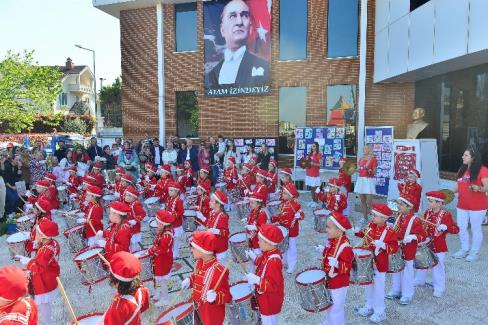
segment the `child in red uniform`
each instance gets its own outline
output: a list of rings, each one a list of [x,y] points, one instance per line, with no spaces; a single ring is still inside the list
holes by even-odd
[[[422,242],[426,236],[420,220],[416,216],[414,210],[416,199],[410,196],[401,196],[398,200],[398,215],[393,228],[401,245],[405,262],[405,267],[402,272],[393,273],[392,278],[392,286],[389,292],[386,296],[387,299],[393,299],[400,298],[399,303],[402,305],[408,305],[412,301],[414,293],[414,268],[413,264],[416,253],[418,243]]]
[[[187,179],[185,173],[185,169],[182,164],[177,164],[176,167],[176,176],[175,180],[180,186],[182,190],[182,192],[185,192],[187,188],[186,183],[187,185]],[[190,189],[191,185],[190,183],[190,187],[189,185],[188,190]]]
[[[98,239],[97,244],[104,249],[106,259],[109,261],[114,253],[121,251],[129,252],[131,237],[132,232],[127,220],[128,215],[131,211],[130,207],[125,203],[115,201],[111,203],[109,218],[111,224],[109,228],[103,231],[99,231],[96,236],[99,238],[103,237],[103,239]]]
[[[203,184],[210,185],[211,188],[211,182],[211,181],[209,177],[209,172],[208,167],[204,167],[199,170],[199,176],[197,182],[197,186],[201,184]]]
[[[262,225],[267,224],[267,216],[264,210],[262,210],[262,197],[256,194],[254,194],[249,197],[249,203],[251,209],[248,218],[243,218],[241,221],[246,224],[245,228],[247,234],[249,247],[254,255],[257,256],[261,255],[261,252],[258,241],[258,232]],[[254,264],[251,260],[248,266],[252,273],[254,270]]]
[[[146,212],[143,206],[139,200],[138,202],[138,198],[140,194],[136,189],[129,185],[125,192],[125,202],[130,206],[130,212],[127,219],[129,224],[131,228],[132,236],[131,235],[130,251],[133,252],[137,251],[141,249],[140,243],[142,239],[141,230],[141,224],[142,220],[146,217]]]
[[[183,202],[179,196],[180,190],[178,183],[174,182],[170,182],[168,185],[168,191],[169,197],[167,205],[166,210],[174,216],[173,229],[174,227],[174,239],[173,252],[174,258],[179,258],[179,254],[180,236],[184,233],[182,225],[183,225],[183,217],[184,209]]]
[[[170,166],[166,164],[161,167],[160,172],[160,178],[156,185],[154,195],[160,198],[160,202],[166,204],[168,199],[168,184],[172,181],[173,181],[171,174],[171,168]]]
[[[37,325],[38,323],[37,306],[31,298],[26,297],[28,290],[28,280],[24,271],[18,267],[12,266],[6,266],[1,268],[0,269],[0,283],[3,283],[0,287],[0,324],[5,325]]]
[[[325,193],[320,192],[320,186],[316,190],[317,198],[325,204],[327,210],[339,212],[343,215],[343,210],[347,208],[347,198],[344,193],[340,193],[340,188],[341,184],[339,180],[335,178],[331,178],[328,183],[329,187],[329,191]]]
[[[265,182],[268,176],[268,174],[265,170],[261,169],[258,169],[256,173],[256,186],[252,192],[246,193],[249,195],[256,194],[263,199],[263,206],[265,206],[267,201],[268,193],[268,189]]]
[[[80,182],[79,178],[76,173],[77,173],[77,168],[76,166],[72,166],[68,168],[69,174],[68,180],[66,184],[68,185],[68,193],[71,194],[77,194],[78,192],[78,187],[80,186]]]
[[[203,184],[198,186],[197,187],[197,195],[198,193],[197,207],[198,207],[196,216],[198,220],[196,221],[201,225],[200,227],[202,231],[204,226],[205,226],[205,222],[207,218],[209,218],[211,210],[210,207],[210,187],[208,187],[208,184]]]
[[[278,177],[277,168],[277,162],[273,159],[272,158],[269,162],[268,169],[267,174],[268,172],[268,178],[267,176],[268,184],[268,193],[275,193],[277,190]]]
[[[60,247],[59,243],[53,238],[59,235],[57,224],[49,220],[44,220],[34,227],[36,232],[36,240],[39,244],[36,256],[31,259],[23,256],[17,256],[22,264],[26,265],[26,269],[30,272],[31,282],[34,294],[34,299],[39,311],[39,323],[43,325],[52,324],[51,313],[51,306],[57,295],[57,282],[56,277],[60,276],[60,268],[58,262]]]
[[[283,186],[283,192],[282,196],[283,200],[282,209],[280,214],[272,217],[271,219],[273,223],[278,223],[289,230],[289,244],[287,252],[283,252],[285,255],[285,263],[288,263],[287,273],[290,274],[294,273],[297,260],[297,254],[296,241],[299,234],[299,221],[304,219],[304,213],[301,209],[301,206],[297,198],[299,194],[294,184],[292,183],[288,183]]]
[[[226,194],[220,191],[215,191],[217,192],[212,193],[210,199],[210,205],[211,211],[209,217],[205,220],[205,224],[206,228],[216,236],[216,241],[215,250],[216,256],[219,262],[225,261],[228,249],[229,229],[229,219],[228,215],[224,211],[224,206],[228,203]]]
[[[349,221],[340,213],[336,212],[332,212],[327,221],[328,246],[324,248],[323,255],[322,266],[327,275],[329,291],[332,297],[333,305],[325,311],[326,318],[323,324],[328,325],[332,324],[342,325],[345,323],[344,318],[344,306],[350,281],[350,273],[354,256],[352,249],[345,234],[346,231],[351,228]]]
[[[279,171],[280,179],[279,186],[277,190],[280,194],[280,198],[282,201],[282,197],[281,197],[283,189],[283,186],[289,183],[293,183],[292,176],[292,171],[290,168],[286,167]]]
[[[141,181],[140,184],[144,189],[145,195],[146,198],[153,197],[155,192],[155,188],[157,183],[157,180],[155,176],[157,171],[157,167],[153,166],[152,166],[147,169],[147,173]]]
[[[387,219],[393,214],[386,204],[372,204],[372,221],[365,229],[358,232],[355,235],[364,239],[363,240],[360,247],[371,251],[374,255],[374,283],[366,286],[366,306],[356,309],[356,313],[364,317],[370,316],[370,321],[374,323],[379,323],[386,320],[385,307],[385,277],[388,270],[389,255],[397,252],[398,248],[398,241],[395,232],[389,227],[386,224]]]
[[[224,180],[226,184],[227,193],[229,193],[228,197],[229,201],[229,202],[225,208],[226,211],[229,211],[233,209],[233,205],[232,198],[233,197],[239,181],[239,176],[238,171],[236,167],[236,161],[235,157],[229,157],[228,160],[228,166],[225,170],[224,173]]]
[[[125,203],[125,199],[124,197],[126,189],[133,184],[133,179],[132,175],[125,173],[121,175],[121,179],[120,183],[119,192],[113,193],[117,196],[118,196],[120,202]]]
[[[25,248],[27,256],[34,256],[38,247],[38,242],[34,239],[36,239],[36,226],[40,224],[43,221],[50,220],[52,219],[50,211],[51,206],[49,201],[42,197],[40,197],[38,201],[34,205],[32,210],[34,217],[34,224],[30,231],[30,235],[29,239],[25,242]]]
[[[100,161],[98,161],[93,164],[92,173],[92,175],[95,177],[96,185],[101,188],[103,188],[105,181],[103,174],[102,176],[103,163]]]
[[[53,209],[57,209],[59,208],[59,204],[60,202],[58,200],[56,183],[57,178],[54,174],[50,173],[46,173],[44,177],[44,179],[48,181],[50,185],[48,189],[49,194],[49,198]]]
[[[142,267],[139,259],[133,255],[127,252],[117,252],[110,258],[110,285],[118,290],[112,301],[110,306],[103,316],[103,325],[118,325],[122,324],[129,325],[141,325],[141,314],[149,308],[149,291],[142,283],[139,277]]]
[[[439,298],[442,296],[445,290],[445,268],[444,261],[448,248],[446,242],[446,234],[459,234],[459,228],[453,220],[451,213],[443,209],[442,206],[446,197],[444,193],[440,191],[433,191],[425,193],[429,203],[429,207],[423,214],[424,221],[423,224],[427,237],[431,238],[430,246],[439,259],[437,265],[432,268],[432,272],[433,296]],[[425,285],[426,270],[422,270],[418,269],[416,274],[415,285]]]
[[[114,183],[110,188],[113,190],[114,194],[120,192],[121,182],[121,178],[124,171],[123,167],[117,165],[115,173]]]
[[[411,196],[414,200],[414,212],[418,212],[420,204],[421,197],[422,191],[422,187],[417,182],[418,178],[420,178],[420,172],[415,169],[410,169],[408,173],[404,183],[398,183],[399,196]]]
[[[252,173],[251,172],[251,167],[247,164],[243,164],[242,175],[238,175],[239,181],[238,185],[239,183],[240,192],[241,196],[245,196],[250,192],[252,187],[255,183],[255,179]]]
[[[322,156],[319,151],[319,145],[317,142],[313,142],[311,149],[311,152],[307,155],[306,160],[310,162],[310,167],[306,169],[306,174],[305,185],[310,188],[313,202],[312,201],[310,207],[316,207],[318,200],[315,192],[316,188],[321,185],[320,176],[320,167],[322,163]]]
[[[185,160],[184,165],[185,170],[184,173],[186,179],[185,188],[185,189],[190,188],[193,186],[193,170],[191,166],[191,160]]]
[[[284,300],[284,282],[282,270],[282,254],[277,246],[283,239],[283,234],[279,228],[270,224],[265,224],[260,227],[258,235],[259,239],[258,243],[263,255],[257,256],[252,251],[248,251],[248,255],[254,262],[256,266],[256,272],[246,274],[247,280],[250,285],[255,285],[257,304],[258,304],[262,325],[274,325],[278,324],[278,316],[281,311]]]
[[[341,192],[345,193],[346,198],[346,202],[347,201],[349,193],[352,192],[352,179],[351,175],[348,175],[344,169],[344,166],[347,160],[346,158],[342,157],[339,161],[339,166],[338,179],[341,186]],[[349,216],[349,206],[348,206],[344,209],[343,213],[346,217]]]
[[[50,203],[49,204],[48,210],[54,209],[54,204],[51,202],[55,200],[52,198],[50,193],[48,189],[51,185],[48,180],[42,179],[44,180],[40,180],[35,183],[35,188],[38,193],[38,195],[36,196],[32,194],[28,190],[26,193],[28,196],[28,201],[31,205],[26,208],[28,211],[38,200],[43,199]]]
[[[147,251],[153,258],[153,271],[155,278],[154,287],[155,285],[155,293],[154,298],[156,307],[161,307],[168,304],[168,291],[167,282],[170,278],[170,274],[173,263],[173,254],[174,232],[172,225],[174,221],[174,216],[165,210],[160,210],[156,212],[156,220],[158,225],[157,230],[157,234],[153,242],[153,246]]]
[[[98,200],[103,194],[103,190],[96,186],[91,185],[87,188],[86,193],[86,200],[88,204],[86,211],[85,218],[78,218],[77,221],[78,224],[85,224],[84,232],[84,236],[87,240],[87,245],[92,246],[96,245],[97,240],[96,236],[97,232],[103,230],[103,225],[102,221],[103,217],[103,209]]]
[[[181,285],[182,289],[192,288],[192,297],[198,319],[194,324],[213,325],[219,325],[223,324],[225,317],[225,304],[230,302],[232,297],[230,293],[228,280],[229,276],[229,270],[218,262],[214,255],[217,244],[217,239],[214,234],[208,231],[194,231],[191,243],[191,252],[196,261],[194,273],[189,277],[182,281]]]

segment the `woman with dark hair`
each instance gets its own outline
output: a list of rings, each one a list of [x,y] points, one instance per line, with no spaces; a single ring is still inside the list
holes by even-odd
[[[256,155],[254,147],[251,145],[246,145],[246,152],[243,156],[243,163],[250,163],[248,162],[252,159],[257,160],[257,155]]]
[[[271,154],[268,147],[264,142],[261,146],[261,149],[258,155],[257,160],[257,165],[262,169],[266,171],[267,171],[269,166],[269,162],[271,158]]]
[[[89,167],[88,163],[89,159],[89,157],[84,148],[80,147],[78,147],[75,152],[75,157],[77,168],[77,175],[83,178],[88,171]]]
[[[463,164],[459,169],[457,176],[457,183],[452,191],[459,192],[457,208],[457,222],[460,229],[459,236],[461,244],[461,249],[452,256],[455,258],[462,258],[466,257],[466,261],[477,261],[480,248],[483,240],[482,223],[485,217],[488,207],[488,168],[482,165],[480,153],[474,148],[467,148],[462,156]],[[468,223],[471,226],[472,238],[471,250],[470,248],[468,228]]]
[[[119,154],[118,159],[118,165],[122,167],[130,174],[131,174],[136,180],[138,176],[139,158],[136,152],[132,147],[129,141],[125,141],[124,143],[122,152]]]
[[[198,163],[200,167],[200,168],[204,168],[208,170],[210,170],[210,150],[208,141],[204,140],[201,142],[200,147],[198,154]]]
[[[116,168],[116,162],[113,155],[112,154],[111,149],[109,145],[105,145],[103,148],[103,158],[105,158],[105,169],[110,170],[112,170]]]
[[[320,176],[320,167],[322,163],[322,157],[319,150],[319,144],[316,142],[314,142],[311,147],[311,152],[307,155],[306,159],[310,162],[310,167],[306,169],[306,174],[305,185],[309,187],[311,191],[311,195],[313,202],[313,206],[318,206],[318,200],[317,196],[316,189],[320,187],[321,183]]]
[[[228,160],[230,157],[234,157],[236,162],[236,168],[239,170],[240,165],[241,161],[241,156],[239,152],[236,148],[235,145],[234,140],[230,139],[226,141],[228,142],[227,143],[224,156],[224,168],[225,170],[228,166]]]

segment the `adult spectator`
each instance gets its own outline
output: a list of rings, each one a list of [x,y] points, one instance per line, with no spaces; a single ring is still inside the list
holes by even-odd
[[[103,148],[103,157],[105,160],[105,169],[108,170],[112,170],[116,168],[116,161],[113,156],[109,145],[105,145]]]
[[[176,167],[175,165],[177,161],[177,153],[175,149],[173,147],[173,143],[169,140],[166,145],[166,149],[164,150],[162,154],[162,158],[163,164],[167,164],[170,165],[172,172],[176,172]]]
[[[122,138],[118,137],[116,137],[114,141],[116,142],[114,142],[120,149],[122,146]]]
[[[461,248],[458,252],[454,254],[454,258],[462,258],[466,257],[466,260],[470,262],[476,261],[479,257],[479,252],[483,239],[482,224],[488,208],[488,167],[482,166],[481,155],[475,148],[467,148],[462,157],[463,164],[458,171],[456,184],[453,191],[459,193],[457,208],[457,223],[460,229],[459,236],[461,244]],[[468,225],[470,225],[472,236],[471,248],[469,241]]]
[[[182,143],[181,144],[180,149],[177,153],[177,163],[179,164],[183,164],[185,161],[187,152],[186,151],[186,143],[184,142]]]
[[[210,145],[208,141],[204,140],[201,141],[198,153],[198,164],[199,168],[204,168],[209,169],[210,167],[210,156],[211,158],[210,151]]]
[[[13,158],[11,156],[6,158],[4,156],[0,157],[0,172],[4,180],[6,187],[5,212],[8,215],[16,211],[18,205],[19,197],[16,188],[15,183],[19,181],[22,173],[21,168],[22,168],[22,164],[19,154]]]
[[[64,139],[60,139],[57,141],[58,147],[55,151],[54,154],[58,159],[58,161],[60,161],[64,158],[66,157],[67,148],[65,147],[65,143]]]
[[[219,175],[219,166],[220,158],[218,154],[219,152],[218,148],[218,144],[216,142],[214,137],[209,137],[208,143],[206,144],[208,148],[210,156],[210,163],[209,161],[211,173],[210,174],[211,184],[214,186]],[[199,162],[201,161],[200,159]]]
[[[67,170],[70,167],[76,164],[76,160],[74,151],[73,149],[69,149],[66,154],[66,157],[62,159],[59,163],[60,167],[61,167]]]
[[[122,153],[119,155],[118,160],[118,164],[122,167],[135,178],[139,177],[138,176],[138,172],[137,168],[139,164],[138,156],[134,149],[133,149],[128,141],[124,141],[124,147]]]
[[[364,146],[363,150],[363,154],[358,163],[358,177],[355,185],[354,192],[359,194],[364,218],[362,222],[363,224],[367,222],[369,213],[372,205],[373,196],[376,194],[376,182],[375,177],[376,175],[377,161],[374,155],[372,146],[368,144]]]
[[[90,140],[90,145],[87,150],[87,152],[92,162],[95,161],[95,157],[103,157],[103,151],[101,147],[97,145],[97,139],[94,137],[93,136]]]
[[[47,171],[47,167],[46,160],[43,159],[42,153],[38,150],[37,150],[33,152],[32,157],[29,164],[29,168],[31,176],[31,180],[32,184],[33,184],[42,179],[43,179]],[[53,156],[56,157],[57,159],[57,156]]]
[[[178,151],[181,149],[181,146],[179,142],[177,137],[173,135],[169,135],[168,140],[169,141],[173,143],[173,148]]]
[[[138,155],[139,159],[139,170],[145,170],[145,164],[146,162],[150,162],[153,163],[153,157],[151,151],[151,144],[150,146],[149,142],[144,142]]]
[[[254,147],[251,145],[246,145],[246,152],[243,156],[243,163],[250,163],[248,162],[252,159],[257,159],[257,155],[255,153]]]
[[[89,163],[89,157],[88,155],[82,147],[78,147],[75,152],[75,156],[77,168],[77,175],[80,177],[84,177],[88,170],[90,166]]]
[[[32,147],[31,151],[34,152],[36,150],[40,150],[42,154],[44,159],[48,158],[47,157],[47,154],[44,148],[44,145],[40,139],[38,139],[35,141],[35,145]]]
[[[3,219],[5,212],[6,190],[6,187],[4,179],[2,170],[0,168],[0,219]],[[0,163],[6,159],[7,155],[6,151],[0,151]]]
[[[268,168],[269,162],[271,158],[271,154],[269,151],[268,147],[264,142],[261,146],[261,149],[257,156],[257,163],[261,169],[266,170],[267,172]]]
[[[234,157],[236,161],[236,166],[238,170],[240,167],[241,160],[241,156],[239,152],[235,146],[234,140],[232,139],[228,139],[225,152],[224,159],[224,168],[228,168],[228,160],[230,157]]]
[[[186,148],[181,150],[182,152],[183,162],[186,160],[190,160],[193,171],[195,172],[199,170],[198,154],[198,150],[197,148],[193,146],[193,142],[191,139],[187,139],[186,142]]]
[[[320,174],[320,168],[322,161],[322,157],[319,151],[319,144],[316,142],[314,142],[311,147],[311,151],[306,158],[310,162],[310,167],[306,169],[306,177],[305,184],[310,188],[311,192],[311,196],[315,206],[317,206],[318,199],[317,195],[316,190],[321,185]]]
[[[154,138],[153,140],[153,144],[151,150],[152,156],[154,157],[153,161],[154,165],[158,167],[163,164],[165,164],[161,162],[163,161],[162,156],[165,149],[160,145],[159,138]],[[170,143],[170,141],[167,142]]]
[[[27,148],[21,148],[20,151],[20,156],[22,163],[22,169],[21,167],[22,172],[21,181],[24,181],[27,189],[32,182],[32,181],[30,169],[31,154]]]

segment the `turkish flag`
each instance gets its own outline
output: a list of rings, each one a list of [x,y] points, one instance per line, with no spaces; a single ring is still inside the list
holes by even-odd
[[[272,0],[248,0],[246,3],[248,4],[251,14],[251,18],[252,26],[247,46],[250,51],[255,54],[268,61],[271,61],[271,14]]]

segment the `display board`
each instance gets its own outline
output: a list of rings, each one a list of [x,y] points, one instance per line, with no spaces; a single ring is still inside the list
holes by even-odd
[[[373,152],[378,162],[378,166],[376,172],[376,192],[378,195],[387,196],[390,182],[390,172],[392,167],[391,160],[393,150],[394,132],[394,128],[391,126],[365,126],[365,143],[371,145],[373,149]]]
[[[311,152],[312,143],[317,142],[319,145],[319,150],[322,155],[322,164],[321,168],[330,169],[339,169],[339,161],[341,157],[345,157],[345,146],[344,142],[345,132],[345,127],[316,127],[312,128],[297,128],[295,132],[296,143],[295,144],[295,149],[294,166],[296,167],[300,165],[300,160],[309,153]]]
[[[268,147],[269,151],[276,161],[277,160],[278,152],[278,138],[234,138],[234,142],[236,149],[241,155],[241,164],[243,161],[243,156],[246,152],[246,146],[250,145],[255,148],[255,153],[257,154],[261,151],[261,146],[264,142]]]

